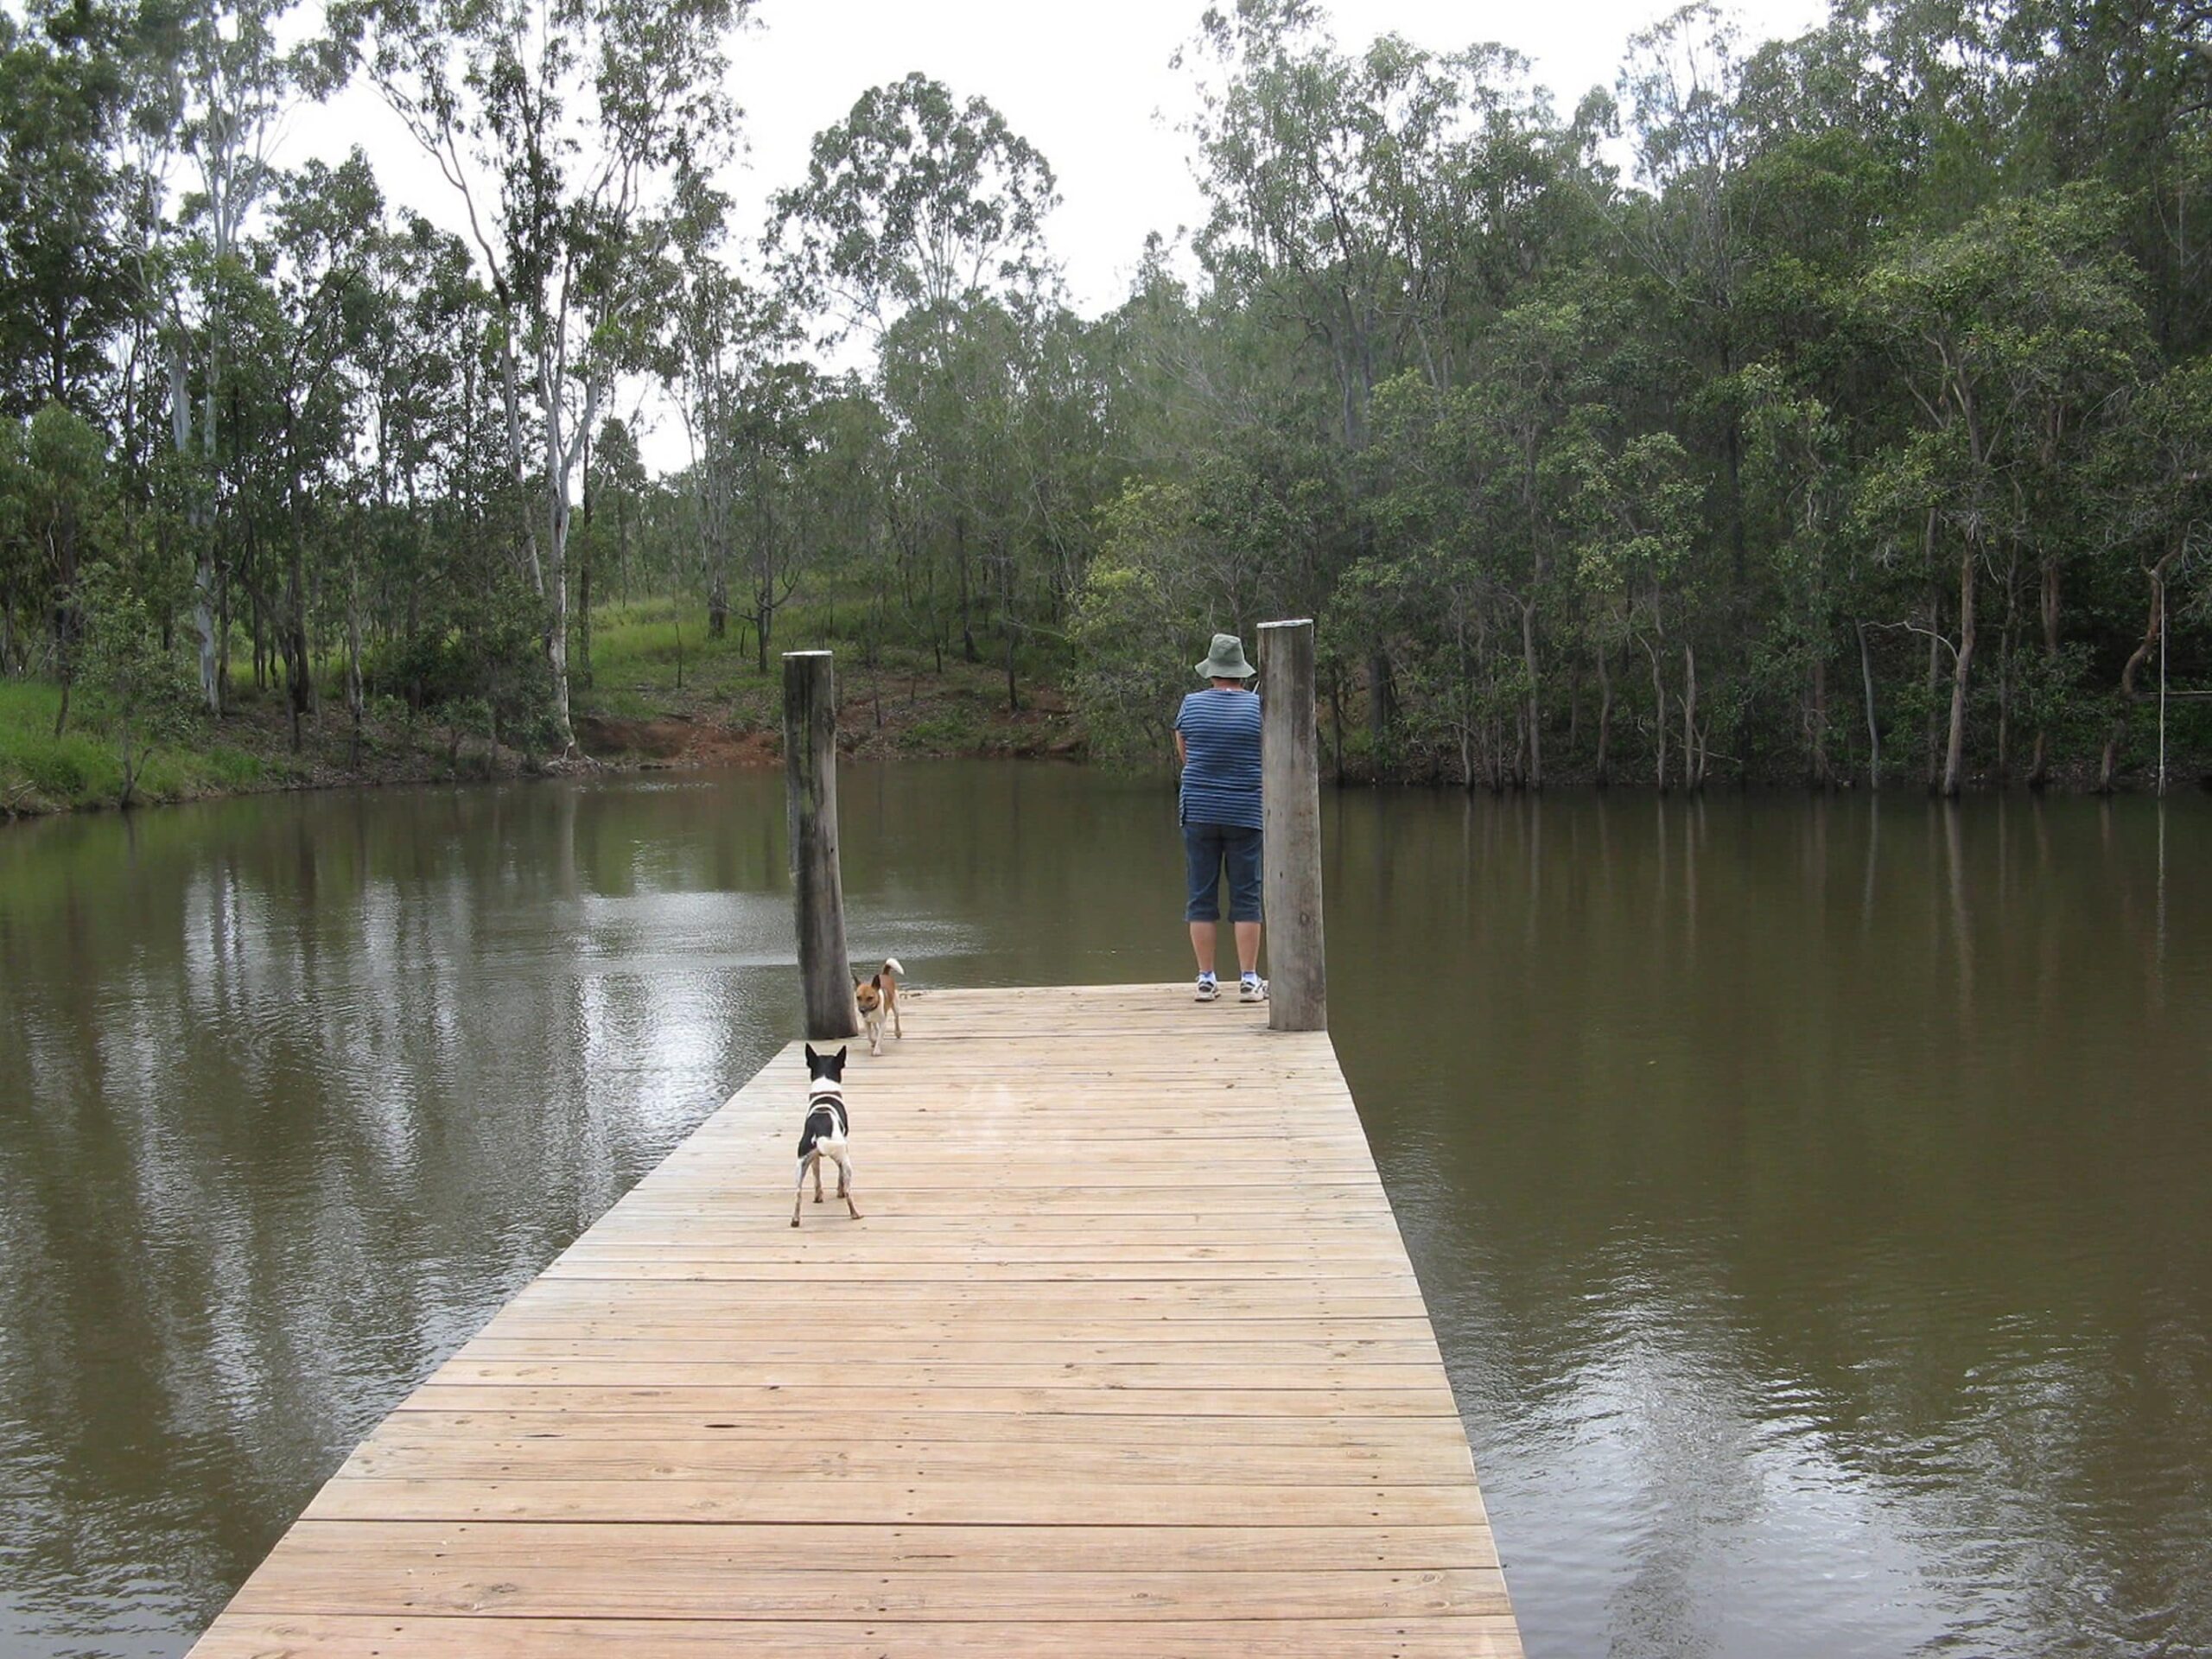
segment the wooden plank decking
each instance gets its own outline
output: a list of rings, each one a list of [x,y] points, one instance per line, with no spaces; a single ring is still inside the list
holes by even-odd
[[[789,1228],[790,1169],[805,1088],[796,1044],[747,1085],[395,1411],[325,1487],[194,1651],[201,1659],[276,1655],[380,1656],[912,1656],[1052,1654],[1057,1659],[1518,1656],[1521,1649],[1469,1456],[1425,1309],[1327,1037],[1266,1031],[1262,1009],[1192,1004],[1181,987],[1112,987],[912,995],[904,1039],[848,1067],[862,1221],[830,1201]]]

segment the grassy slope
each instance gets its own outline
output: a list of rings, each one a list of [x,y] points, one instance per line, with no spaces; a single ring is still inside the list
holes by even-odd
[[[868,755],[1040,754],[1079,753],[1079,740],[1056,691],[1021,674],[1022,713],[1008,715],[1002,669],[948,659],[941,677],[930,653],[887,649],[870,667],[860,646],[837,634],[836,614],[793,613],[780,621],[767,675],[760,674],[748,635],[709,643],[696,607],[680,619],[670,601],[654,600],[594,611],[591,679],[573,688],[572,703],[584,752],[613,764],[766,762],[777,756],[781,671],[776,652],[828,645],[838,652],[848,750]],[[371,722],[360,766],[353,767],[337,664],[318,675],[324,703],[293,754],[280,690],[233,684],[232,708],[218,731],[196,724],[157,742],[137,786],[141,801],[170,801],[261,790],[356,783],[431,780],[531,769],[536,760],[470,741],[455,756],[448,731],[402,718]],[[51,736],[60,690],[49,683],[0,681],[0,816],[116,804],[121,793],[121,763],[113,730],[79,699],[62,738]]]
[[[1057,690],[1032,678],[1033,664],[1019,665],[1021,711],[1009,711],[1003,667],[946,659],[940,676],[933,654],[901,646],[882,648],[872,662],[860,644],[841,634],[835,613],[795,613],[780,619],[764,676],[750,635],[735,626],[722,641],[708,641],[696,612],[679,619],[665,600],[595,613],[590,683],[575,688],[571,701],[594,754],[620,753],[627,737],[643,745],[630,752],[665,757],[678,730],[688,727],[705,738],[673,751],[720,759],[772,753],[780,715],[781,651],[828,647],[837,652],[844,746],[854,753],[889,755],[1026,755],[1079,753],[1079,734]]]
[[[71,725],[59,739],[53,733],[60,699],[59,688],[45,682],[0,682],[0,815],[117,804],[121,795],[123,770],[118,742],[107,723],[82,717],[73,709]],[[280,785],[289,779],[289,768],[260,753],[261,745],[226,734],[224,740],[191,747],[174,742],[157,743],[144,762],[136,792],[145,800],[171,800]]]

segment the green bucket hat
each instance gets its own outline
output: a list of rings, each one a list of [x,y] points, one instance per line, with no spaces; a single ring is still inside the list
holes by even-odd
[[[1257,672],[1247,664],[1240,639],[1235,634],[1217,633],[1213,636],[1209,658],[1196,665],[1196,672],[1203,678],[1249,678]]]

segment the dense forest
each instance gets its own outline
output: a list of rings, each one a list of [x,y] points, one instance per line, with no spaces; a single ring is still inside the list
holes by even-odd
[[[1198,94],[1186,142],[1207,216],[1187,237],[1154,239],[1125,302],[1096,318],[1070,308],[1044,229],[1058,199],[1050,162],[944,66],[865,92],[758,223],[741,221],[725,185],[741,124],[723,86],[751,0],[334,0],[311,19],[276,0],[30,0],[0,11],[0,680],[41,689],[41,724],[94,721],[131,771],[149,744],[207,741],[251,695],[323,730],[417,720],[564,755],[611,606],[658,601],[677,630],[768,666],[774,650],[831,640],[861,664],[999,675],[1011,707],[1049,687],[1073,699],[1098,755],[1150,760],[1207,634],[1289,613],[1319,620],[1328,750],[1338,775],[1531,789],[1564,779],[1684,790],[1745,779],[1958,791],[1981,783],[2139,785],[2212,762],[2212,0],[1847,0],[1799,39],[1754,42],[1720,10],[1691,4],[1631,40],[1616,85],[1564,108],[1509,48],[1338,43],[1309,0],[1236,0],[1197,16],[1181,60]],[[279,165],[286,112],[349,86],[373,88],[444,181],[441,203],[391,200],[369,156]],[[689,465],[652,476],[639,443],[645,415],[680,424]]]

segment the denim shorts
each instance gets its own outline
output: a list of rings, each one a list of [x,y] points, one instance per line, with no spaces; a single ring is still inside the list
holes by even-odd
[[[1207,823],[1185,823],[1182,827],[1185,854],[1187,892],[1186,920],[1192,922],[1218,921],[1221,916],[1218,899],[1219,880],[1225,865],[1230,891],[1230,918],[1236,923],[1262,921],[1262,831],[1256,829]]]

